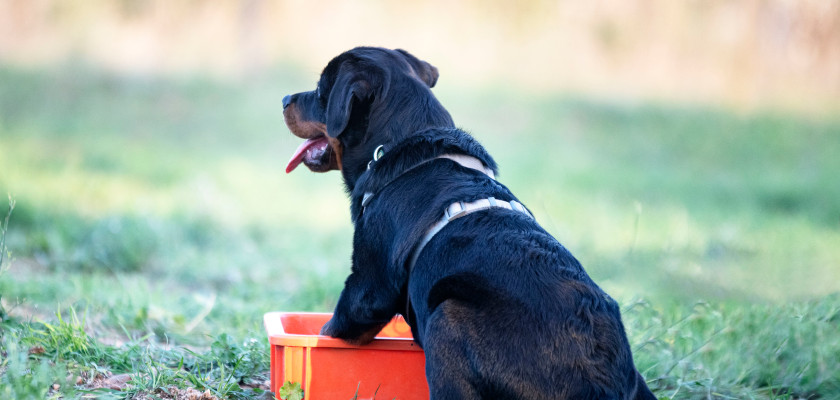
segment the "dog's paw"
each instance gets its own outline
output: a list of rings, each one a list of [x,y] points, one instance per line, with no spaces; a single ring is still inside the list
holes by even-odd
[[[324,324],[320,331],[320,335],[335,337],[336,332],[335,331],[332,326],[333,324],[333,320],[331,319],[326,323]]]
[[[371,329],[363,333],[358,337],[354,339],[350,340],[345,340],[349,343],[356,345],[364,345],[369,343],[373,341],[376,336],[381,330],[382,326],[378,326]]]
[[[334,320],[330,319],[320,330],[320,335],[328,336],[342,339],[346,342],[353,345],[364,345],[372,342],[385,324],[375,326],[360,333],[354,333],[342,332],[337,329]]]

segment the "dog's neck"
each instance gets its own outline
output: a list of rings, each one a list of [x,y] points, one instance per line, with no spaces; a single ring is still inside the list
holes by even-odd
[[[472,169],[485,174],[492,179],[495,179],[495,173],[481,162],[478,158],[461,154],[444,154],[434,158],[439,159],[443,158],[452,160],[464,167]],[[376,192],[369,191],[364,193],[361,205],[363,210],[376,193]],[[434,160],[434,159],[424,161],[414,166],[403,172],[403,174],[411,170]],[[387,182],[382,188],[378,189],[381,190],[391,182]],[[376,156],[374,156],[374,161],[376,161]],[[400,177],[398,176],[395,180]]]
[[[437,129],[421,132],[399,143],[392,145],[386,145],[374,151],[368,169],[360,176],[351,192],[351,211],[354,218],[361,214],[363,200],[365,205],[386,186],[407,172],[419,166],[440,158],[447,158],[467,168],[476,170],[494,179],[497,174],[496,163],[479,143],[473,138],[453,128],[449,129]]]

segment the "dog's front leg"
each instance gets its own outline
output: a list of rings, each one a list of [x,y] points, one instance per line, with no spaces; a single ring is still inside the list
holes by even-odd
[[[391,319],[398,311],[399,293],[391,289],[393,285],[384,280],[380,271],[367,271],[362,272],[354,268],[354,272],[348,277],[339,299],[332,318],[321,328],[321,334],[339,338],[353,344],[366,344],[373,340],[375,336]]]
[[[391,219],[389,215],[374,208],[369,208],[363,218],[356,220],[353,240],[352,271],[346,280],[331,320],[321,329],[321,334],[339,338],[354,344],[368,344],[382,328],[404,307],[405,297],[404,289],[407,273],[402,263],[393,260],[392,254],[396,245],[398,234],[391,229],[395,224],[385,223]]]

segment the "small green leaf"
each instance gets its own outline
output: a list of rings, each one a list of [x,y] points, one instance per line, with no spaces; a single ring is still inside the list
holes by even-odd
[[[281,400],[303,400],[304,394],[300,384],[301,383],[286,381],[282,387],[278,390],[278,394]]]

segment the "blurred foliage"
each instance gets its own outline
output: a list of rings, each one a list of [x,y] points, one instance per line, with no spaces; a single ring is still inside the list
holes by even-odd
[[[803,303],[796,303],[779,306],[756,305],[731,307],[700,302],[691,307],[678,307],[662,310],[644,302],[635,303],[625,309],[624,314],[630,330],[639,369],[659,392],[673,398],[749,398],[756,395],[755,388],[763,388],[757,392],[769,397],[820,398],[833,398],[840,390],[840,338],[835,331],[840,321],[840,296],[833,295]]]
[[[748,1],[603,0],[596,2],[533,0],[522,2],[480,0],[401,2],[366,0],[349,3],[340,0],[296,1],[235,0],[174,2],[165,0],[90,0],[85,2],[9,0],[0,3],[0,62],[38,67],[53,66],[69,60],[81,60],[119,73],[176,76],[208,73],[227,78],[249,77],[268,71],[279,62],[292,62],[314,73],[340,52],[361,44],[405,48],[440,68],[444,82],[470,82],[483,86],[499,83],[549,94],[558,90],[647,99],[692,100],[749,108],[774,107],[830,113],[838,111],[840,96],[840,0],[792,1],[782,0]]]

